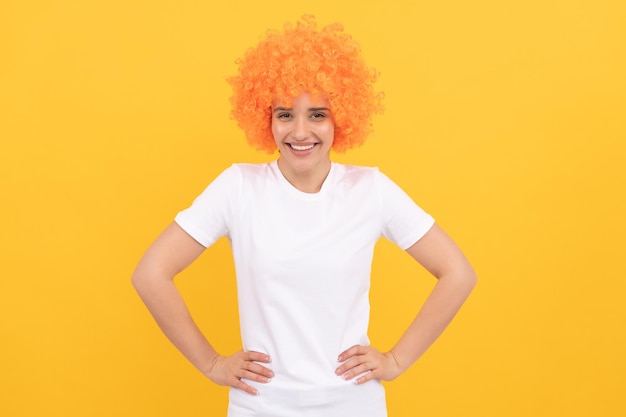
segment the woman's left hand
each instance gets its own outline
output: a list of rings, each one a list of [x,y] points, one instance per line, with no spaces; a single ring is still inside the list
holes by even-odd
[[[394,379],[403,372],[397,358],[393,352],[382,353],[372,346],[367,346],[355,345],[340,354],[338,358],[339,361],[344,363],[335,370],[336,374],[341,376],[346,380],[350,380],[359,375],[355,382],[361,384],[374,379],[384,380],[388,381]]]

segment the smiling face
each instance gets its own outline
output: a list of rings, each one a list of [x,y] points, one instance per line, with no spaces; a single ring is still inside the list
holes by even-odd
[[[293,99],[292,107],[285,107],[278,103],[272,110],[271,130],[280,153],[278,165],[285,178],[297,187],[301,188],[296,182],[304,181],[308,184],[306,188],[311,189],[318,182],[318,190],[330,169],[330,159],[329,154],[334,138],[334,124],[328,103],[324,98],[314,99],[306,92]]]

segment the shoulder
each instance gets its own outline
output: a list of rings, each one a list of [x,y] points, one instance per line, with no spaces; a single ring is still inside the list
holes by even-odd
[[[245,192],[265,190],[268,185],[275,184],[280,181],[278,169],[274,161],[272,162],[254,164],[256,163],[234,163],[227,169],[235,173],[240,190],[245,190]]]
[[[273,165],[275,165],[275,161],[264,163],[234,163],[227,169],[236,171],[240,175],[245,178],[256,178],[260,177],[271,176],[274,170]]]
[[[378,177],[380,173],[378,167],[361,166],[345,164],[333,163],[336,176],[338,182],[348,182],[350,183],[357,182],[361,183],[371,181],[375,181],[376,177]]]
[[[256,180],[270,176],[272,171],[271,168],[270,163],[262,163],[258,164],[250,163],[234,163],[223,172],[225,173],[229,173],[229,175],[236,176],[240,181],[247,182]]]
[[[262,164],[235,163],[222,170],[208,185],[204,193],[212,190],[214,192],[218,191],[223,192],[227,192],[231,195],[238,190],[240,190],[242,185],[250,182],[255,180],[253,179],[262,177],[265,169]]]
[[[335,178],[335,182],[338,184],[353,186],[361,186],[368,187],[372,191],[378,191],[381,187],[385,188],[397,186],[394,182],[377,167],[373,166],[364,166],[337,164],[335,162],[335,169],[336,173]]]
[[[233,163],[228,169],[237,171],[242,175],[247,175],[245,176],[254,175],[261,175],[269,170],[270,163]]]

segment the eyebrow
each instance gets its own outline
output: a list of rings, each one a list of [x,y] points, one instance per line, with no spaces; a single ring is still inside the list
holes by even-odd
[[[330,109],[326,107],[313,107],[315,108],[310,108],[306,110],[309,111],[313,111],[311,112],[320,111],[330,111]],[[282,111],[291,111],[294,109],[292,108],[276,107],[273,111],[273,112]]]

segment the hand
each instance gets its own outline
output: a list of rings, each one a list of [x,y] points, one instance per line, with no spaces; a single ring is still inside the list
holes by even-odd
[[[382,353],[373,347],[367,346],[355,345],[345,351],[339,355],[338,360],[344,363],[336,369],[336,374],[341,376],[346,380],[350,380],[356,376],[362,374],[355,382],[361,384],[374,379],[386,380],[388,381],[394,379],[402,373],[401,367],[398,362],[397,358],[393,352]]]
[[[274,375],[273,371],[256,362],[267,363],[271,362],[270,356],[263,353],[251,351],[249,352],[239,351],[229,356],[216,356],[208,371],[206,372],[206,376],[218,385],[229,386],[240,389],[252,395],[259,395],[258,390],[243,382],[241,378],[262,383],[268,383]]]

